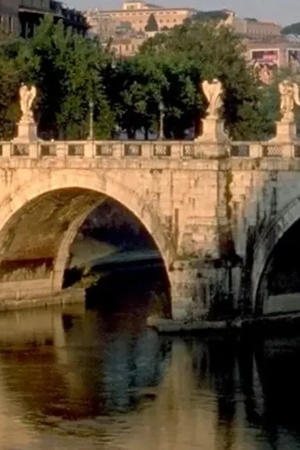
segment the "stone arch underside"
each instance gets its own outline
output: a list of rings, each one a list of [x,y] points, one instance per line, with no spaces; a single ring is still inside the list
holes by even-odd
[[[172,251],[171,246],[166,238],[159,216],[141,197],[138,193],[127,188],[106,177],[100,178],[94,171],[77,170],[59,170],[55,172],[34,178],[23,186],[17,185],[11,189],[10,195],[0,202],[0,299],[12,298],[17,299],[51,295],[61,290],[62,286],[64,270],[69,256],[69,248],[80,226],[91,211],[108,197],[112,198],[128,209],[141,222],[152,237],[164,261],[167,270],[172,261]]]
[[[263,313],[263,304],[265,300],[265,282],[264,275],[271,265],[272,261],[272,255],[278,243],[290,229],[300,218],[300,197],[298,197],[283,208],[270,224],[260,238],[255,248],[254,255],[252,277],[252,304],[253,310],[259,314]]]

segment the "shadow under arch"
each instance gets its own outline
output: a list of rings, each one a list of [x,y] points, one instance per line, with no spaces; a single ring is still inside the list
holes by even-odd
[[[51,279],[51,294],[59,291],[62,287],[64,271],[69,255],[69,248],[79,228],[89,213],[108,197],[114,199],[132,213],[138,222],[142,224],[152,238],[163,260],[167,275],[175,254],[171,241],[167,237],[160,216],[151,203],[137,192],[107,175],[99,176],[96,171],[80,169],[60,169],[52,172],[46,171],[29,179],[27,183],[13,186],[9,195],[0,204],[0,282],[7,281],[29,280],[32,273],[42,266]],[[29,270],[22,272],[22,265],[25,259],[36,265],[30,266]],[[10,280],[8,275],[9,271],[14,271],[17,275],[16,280]]]
[[[266,278],[264,278],[265,271],[268,271],[272,263],[272,255],[278,244],[295,223],[300,219],[300,197],[297,197],[278,213],[260,237],[254,251],[252,278],[252,303],[253,311],[257,314],[263,314],[263,306],[265,299]]]

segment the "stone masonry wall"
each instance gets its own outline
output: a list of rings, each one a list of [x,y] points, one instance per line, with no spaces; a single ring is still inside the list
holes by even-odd
[[[51,158],[38,161],[24,158],[14,158],[0,160],[0,277],[5,283],[13,281],[19,285],[15,292],[22,293],[22,273],[18,268],[24,263],[36,268],[34,272],[23,276],[28,297],[28,277],[34,279],[45,278],[45,274],[52,280],[57,280],[52,283],[53,292],[61,288],[58,273],[61,278],[68,254],[69,229],[74,234],[72,224],[78,215],[82,214],[85,207],[90,211],[91,207],[98,204],[103,194],[111,196],[132,211],[152,235],[164,259],[169,276],[173,295],[173,314],[183,314],[194,309],[196,304],[205,312],[209,307],[211,292],[211,260],[218,257],[218,162],[206,160],[195,162],[191,160],[186,162],[160,159],[154,162],[150,160],[123,159],[118,161],[107,159],[89,159],[71,158],[67,159]],[[52,260],[48,270],[42,271],[36,261],[44,259]],[[0,298],[14,295],[11,289],[6,291],[3,283]],[[18,267],[17,271],[13,270],[9,271],[6,267]]]
[[[88,143],[81,153],[82,144],[70,145],[67,152],[65,143],[55,143],[55,153],[40,149],[36,144],[21,154],[12,155],[7,143],[0,149],[0,299],[22,297],[22,283],[26,283],[26,297],[30,296],[30,279],[44,287],[47,279],[47,294],[59,292],[70,246],[78,228],[88,213],[106,196],[110,196],[128,208],[153,236],[165,263],[171,285],[174,317],[208,314],[217,302],[224,302],[234,309],[261,310],[260,283],[274,247],[280,238],[300,216],[300,160],[294,157],[263,156],[258,143],[252,146],[252,154],[215,157],[199,153],[191,153],[192,145],[174,142],[152,152],[153,144],[137,145],[127,148],[116,143],[114,153],[109,153],[107,145],[93,151]],[[15,291],[11,286],[15,282]]]

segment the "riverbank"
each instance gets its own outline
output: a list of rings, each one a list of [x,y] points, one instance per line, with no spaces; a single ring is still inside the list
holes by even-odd
[[[160,334],[173,335],[209,334],[211,333],[238,332],[276,332],[293,330],[296,328],[300,329],[300,312],[294,312],[292,313],[265,315],[260,317],[237,318],[230,320],[209,321],[207,320],[173,320],[150,317],[148,319],[148,327],[153,328]]]

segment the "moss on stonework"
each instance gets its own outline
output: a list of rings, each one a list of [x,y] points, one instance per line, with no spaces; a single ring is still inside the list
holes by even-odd
[[[261,164],[262,158],[255,158],[254,163],[254,169],[258,169],[259,168]]]
[[[233,195],[232,197],[231,185],[233,181],[233,175],[231,169],[227,170],[225,177],[226,177],[225,190],[224,197],[225,195],[226,214],[228,221],[230,221],[232,217],[232,211],[231,202]]]

